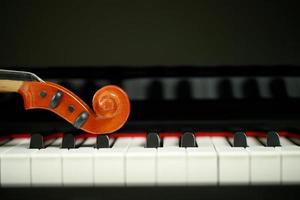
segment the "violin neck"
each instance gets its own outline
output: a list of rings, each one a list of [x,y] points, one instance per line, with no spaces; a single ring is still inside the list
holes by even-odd
[[[29,72],[21,71],[8,70],[0,69],[0,92],[18,92],[19,90],[22,86],[25,80],[26,81],[34,81],[43,82],[39,77],[34,74]]]
[[[23,85],[24,81],[14,80],[0,80],[0,92],[18,92],[22,85]]]

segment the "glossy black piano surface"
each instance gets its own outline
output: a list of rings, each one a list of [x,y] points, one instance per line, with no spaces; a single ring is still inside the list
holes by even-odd
[[[120,132],[167,131],[182,131],[186,130],[201,131],[216,131],[263,130],[267,131],[276,130],[294,130],[299,128],[299,115],[300,109],[299,104],[300,94],[299,89],[300,85],[300,69],[292,66],[270,66],[266,67],[254,66],[235,67],[228,66],[202,67],[165,67],[161,66],[144,68],[136,67],[109,67],[56,67],[42,68],[34,67],[26,69],[37,74],[44,79],[58,83],[73,91],[90,105],[94,93],[98,88],[107,84],[114,84],[123,88],[129,95],[131,102],[131,116]],[[67,123],[47,111],[34,110],[24,111],[22,98],[16,94],[1,94],[1,132],[11,131],[16,132],[39,131],[44,129],[43,125],[50,125],[59,131],[71,128]]]
[[[166,187],[160,188],[156,187],[141,187],[129,188],[119,187],[85,188],[35,188],[31,189],[25,188],[20,189],[10,188],[1,191],[1,194],[8,199],[46,199],[44,200],[53,199],[83,199],[81,200],[88,199],[138,199],[142,198],[147,200],[154,199],[250,199],[265,199],[269,200],[278,199],[297,199],[299,194],[299,186],[287,186],[283,187],[277,186],[253,186],[243,187],[239,186],[217,187],[204,187]]]

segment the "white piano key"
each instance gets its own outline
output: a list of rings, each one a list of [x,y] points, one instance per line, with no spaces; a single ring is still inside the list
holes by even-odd
[[[210,137],[196,137],[196,139],[198,147],[196,148],[186,148],[187,154],[187,184],[190,185],[216,185],[218,180],[218,169],[217,154]]]
[[[0,146],[0,186],[1,184],[1,155],[7,151],[22,143],[23,141],[24,143],[24,139],[18,138],[14,139],[13,139],[5,143]]]
[[[216,149],[218,154],[219,164],[219,173],[218,171],[219,179],[219,184],[223,185],[226,184],[249,184],[250,178],[250,171],[249,166],[250,168],[250,162],[249,155],[245,148],[239,147],[231,147],[226,138],[222,137],[212,137],[212,140]]]
[[[207,77],[207,82],[208,88],[211,88],[208,91],[209,99],[217,99],[218,97],[217,91],[216,89],[218,85],[219,78],[217,77],[209,77],[208,79]]]
[[[242,77],[230,77],[230,79],[232,83],[232,90],[234,98],[236,98],[240,99],[244,97],[243,94],[243,88],[241,87],[243,84],[244,78]]]
[[[233,146],[234,142],[234,137],[229,137],[231,138],[227,138],[228,143],[229,141],[230,146]]]
[[[163,147],[179,147],[179,138],[177,137],[164,137],[163,140]]]
[[[176,78],[162,78],[164,79],[160,79],[160,80],[162,84],[164,98],[167,100],[172,100],[176,99],[176,84],[178,83],[178,79]]]
[[[76,148],[81,145],[85,142],[85,138],[75,138],[75,146]]]
[[[68,151],[67,149],[61,149],[60,147],[62,142],[62,138],[60,138],[55,140],[52,144],[44,149],[41,149],[31,154],[31,167],[32,185],[35,186],[62,186],[63,182],[62,181],[62,153]]]
[[[115,141],[115,142],[112,147],[112,148],[116,149],[114,148],[120,148],[125,149],[123,148],[127,149],[129,146],[132,140],[132,138],[130,137],[120,137],[119,139],[118,137]]]
[[[15,138],[17,139],[13,139],[5,143],[0,146],[0,154],[1,154],[18,145],[22,143],[27,141],[27,139],[23,140],[25,139],[19,138]]]
[[[228,141],[225,137],[211,137],[211,139],[215,148],[231,147],[230,143]]]
[[[270,78],[266,77],[258,77],[260,78],[256,78],[257,83],[259,88],[261,97],[264,98],[272,98],[272,96],[271,91],[269,86],[270,84]]]
[[[291,142],[286,138],[280,138],[282,147],[276,147],[277,150],[278,148],[281,152],[281,156],[282,172],[281,176],[282,180],[281,180],[283,184],[299,184],[300,182],[300,155],[300,147],[297,145]]]
[[[129,97],[135,100],[145,100],[147,97],[147,89],[146,89],[149,85],[151,83],[151,79],[147,78],[137,78],[133,79],[128,79],[123,82],[123,86],[125,90],[128,94]]]
[[[214,147],[213,143],[211,138],[207,136],[208,137],[196,137],[196,140],[198,147]]]
[[[267,138],[265,137],[258,137],[260,138],[256,138],[265,146],[267,145]]]
[[[300,96],[300,82],[298,78],[292,77],[285,77],[285,79],[283,80],[285,80],[287,92],[289,96],[295,98],[299,98]]]
[[[279,137],[280,142],[281,146],[286,146],[284,147],[291,146],[295,146],[295,145],[292,141],[285,137]]]
[[[192,78],[191,81],[192,90],[193,98],[198,99],[209,99],[211,97],[210,94],[210,90],[214,90],[208,86],[210,86],[208,82],[208,78]]]
[[[137,138],[132,138],[128,148],[139,147],[144,147],[146,142],[146,138],[144,137],[135,137]]]
[[[55,142],[56,138],[53,138],[49,139],[45,141],[44,142],[44,147],[46,147],[50,145],[54,142]]]
[[[82,147],[94,147],[96,143],[96,137],[90,137],[88,138],[87,138],[81,146]]]
[[[95,149],[94,160],[94,177],[95,185],[99,186],[100,185],[106,185],[121,186],[125,185],[125,158],[126,152],[132,140],[129,136],[124,138],[117,138],[111,149],[109,148]]]
[[[126,159],[126,184],[130,186],[145,185],[155,185],[156,179],[156,155],[157,149],[155,148],[144,148],[146,140],[145,138],[135,138],[131,143],[127,152]]]
[[[273,147],[267,147],[260,143],[257,139],[252,137],[248,137],[247,139],[248,145],[247,149],[249,152],[251,161],[250,164],[251,164],[250,179],[251,184],[255,185],[260,184],[280,184],[281,167],[280,154],[280,152]]]
[[[30,154],[39,150],[35,149],[29,149],[29,147],[30,139],[24,139],[21,143],[5,152],[1,154],[1,185],[4,186],[30,186],[31,184],[31,163]]]
[[[62,163],[63,185],[66,186],[74,186],[78,185],[83,186],[90,186],[94,185],[94,156],[95,148],[93,147],[87,147],[91,142],[94,139],[92,138],[85,140],[81,147],[67,150],[62,153]]]
[[[247,143],[248,147],[250,147],[263,146],[261,142],[259,142],[259,140],[257,138],[253,137],[247,137]]]
[[[157,155],[157,184],[160,185],[185,185],[186,183],[186,175],[187,171],[186,162],[186,152],[185,148],[180,148],[179,145],[179,138],[171,137],[165,137],[163,141],[163,146],[162,148],[158,148]]]
[[[289,138],[290,140],[298,146],[300,146],[300,139],[298,138]]]

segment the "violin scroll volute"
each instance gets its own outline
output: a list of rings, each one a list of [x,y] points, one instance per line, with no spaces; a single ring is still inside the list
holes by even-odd
[[[117,94],[116,89],[114,86],[106,86],[106,87],[99,89],[94,95],[92,103],[93,103],[93,108],[95,113],[97,117],[104,119],[108,119],[114,117],[118,114],[120,113],[121,107],[120,102],[123,101],[119,99],[125,94],[122,94],[121,96]]]
[[[108,85],[100,89],[94,94],[92,102],[93,106],[93,109],[97,120],[102,121],[100,120],[106,121],[108,126],[114,127],[116,127],[112,129],[119,129],[127,120],[129,116],[130,110],[130,104],[128,96],[122,89],[116,86],[112,85]]]

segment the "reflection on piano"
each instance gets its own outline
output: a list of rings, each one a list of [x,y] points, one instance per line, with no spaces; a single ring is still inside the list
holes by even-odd
[[[238,193],[249,193],[253,190],[272,192],[281,189],[283,195],[294,190],[300,183],[300,139],[299,130],[300,69],[291,67],[289,71],[282,67],[245,67],[241,71],[238,67],[190,67],[150,67],[144,68],[132,67],[72,68],[72,73],[68,73],[71,68],[48,68],[46,73],[42,68],[27,69],[46,79],[63,85],[89,102],[92,93],[100,86],[107,84],[115,84],[125,89],[131,99],[132,113],[127,124],[119,131],[110,135],[95,136],[75,130],[67,123],[57,117],[43,111],[35,111],[24,112],[21,98],[13,94],[1,94],[1,109],[0,178],[2,190],[9,191],[8,187],[25,187],[35,192],[35,187],[42,186],[49,189],[68,187],[64,192],[73,187],[85,186],[77,191],[95,187],[107,192],[116,187],[123,193],[134,188],[140,194],[144,191],[159,191],[161,185],[166,191],[178,188],[191,194],[221,191],[231,191],[236,187],[240,188]],[[116,73],[111,77],[111,71],[120,71]],[[14,116],[9,116],[9,112],[14,112]],[[268,194],[256,193],[263,196]]]

